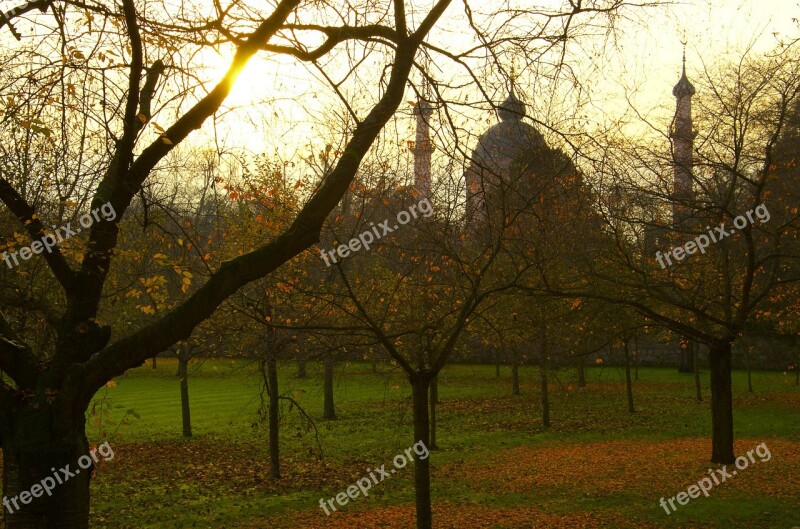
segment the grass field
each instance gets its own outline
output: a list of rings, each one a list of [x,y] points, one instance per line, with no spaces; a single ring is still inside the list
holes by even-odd
[[[588,368],[588,388],[577,388],[573,371],[556,371],[550,384],[552,427],[541,428],[537,368],[522,368],[522,396],[512,397],[509,369],[496,378],[493,366],[449,366],[440,377],[439,449],[431,454],[435,527],[467,529],[570,528],[790,528],[800,525],[800,390],[788,375],[772,372],[753,373],[754,394],[748,394],[744,372],[734,372],[735,435],[739,454],[766,442],[772,457],[765,463],[758,459],[737,475],[667,516],[658,499],[673,497],[708,474],[710,450],[709,394],[701,404],[694,399],[693,376],[677,374],[674,369],[641,369],[634,387],[637,413],[627,413],[622,370],[611,367]],[[100,466],[92,487],[92,527],[115,528],[413,528],[413,469],[410,465],[329,517],[319,508],[319,498],[331,498],[366,474],[366,469],[387,465],[413,443],[408,382],[396,371],[373,373],[369,364],[351,363],[338,365],[335,392],[338,421],[322,421],[322,373],[319,365],[309,365],[309,379],[296,380],[293,365],[280,366],[282,387],[315,419],[324,458],[321,462],[314,431],[295,409],[284,408],[281,436],[283,477],[278,483],[269,478],[266,428],[258,423],[259,381],[253,366],[242,362],[211,360],[191,365],[190,388],[194,437],[185,441],[181,434],[179,389],[174,361],[160,360],[157,372],[146,366],[132,371],[97,396],[111,400],[112,414],[104,418],[116,458]],[[115,426],[130,407],[141,417],[116,430]],[[91,442],[100,440],[95,416],[88,419]]]

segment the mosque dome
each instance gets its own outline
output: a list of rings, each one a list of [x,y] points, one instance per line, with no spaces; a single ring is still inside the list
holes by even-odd
[[[512,88],[508,97],[498,107],[497,112],[500,122],[491,127],[479,137],[478,143],[472,155],[472,163],[481,168],[491,172],[507,170],[509,163],[518,159],[521,153],[528,152],[533,148],[541,148],[545,146],[544,137],[531,125],[523,121],[527,111],[525,103],[517,97]]]
[[[513,89],[512,89],[509,95],[504,102],[499,105],[498,110],[498,116],[503,121],[511,121],[516,120],[518,121],[525,117],[527,109],[525,103],[517,97]]]

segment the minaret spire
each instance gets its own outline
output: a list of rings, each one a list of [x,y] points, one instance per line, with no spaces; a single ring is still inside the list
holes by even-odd
[[[677,225],[686,217],[685,208],[686,202],[691,199],[692,191],[693,141],[696,135],[693,127],[691,105],[691,100],[696,91],[686,75],[686,42],[684,38],[681,77],[672,92],[676,100],[676,110],[671,133],[673,144],[674,179],[673,196],[673,224]]]
[[[427,79],[423,83],[420,99],[414,109],[414,114],[416,118],[416,132],[415,145],[413,149],[414,159],[414,187],[421,197],[430,200],[431,196],[431,180],[433,147],[430,138],[430,118],[433,113],[433,106],[430,100],[431,92]]]
[[[682,77],[686,76],[686,40],[682,41],[683,46],[682,57]]]

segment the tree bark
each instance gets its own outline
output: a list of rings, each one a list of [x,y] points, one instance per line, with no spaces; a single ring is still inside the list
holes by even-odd
[[[270,461],[270,476],[275,479],[281,479],[280,462],[279,429],[279,394],[277,364],[275,354],[270,354],[267,360],[267,370],[269,405],[269,439]]]
[[[641,358],[638,341],[638,333],[634,338],[635,356],[634,366],[635,366],[634,378],[635,382],[639,380],[639,370],[640,358]]]
[[[795,335],[795,360],[794,365],[795,363],[796,379],[796,385],[800,385],[800,335]]]
[[[189,347],[185,343],[178,346],[178,369],[180,386],[183,437],[192,437],[188,380]]]
[[[334,374],[335,360],[333,354],[329,352],[325,355],[324,364],[324,404],[323,419],[330,420],[336,420],[336,416],[334,402]]]
[[[496,378],[499,378],[501,373],[501,360],[500,355],[499,348],[495,347],[494,349],[495,353],[495,374]]]
[[[519,356],[518,351],[515,345],[512,352],[512,395],[520,395],[519,376]]]
[[[578,385],[580,387],[586,387],[585,366],[585,356],[580,356],[577,363]]]
[[[751,359],[751,350],[750,343],[743,339],[742,343],[744,350],[745,365],[747,370],[748,390],[749,393],[753,393],[752,382]]]
[[[429,406],[428,400],[430,379],[430,374],[426,372],[417,373],[411,378],[413,409],[414,431],[415,442],[422,442],[426,447],[430,447],[430,422],[428,414]],[[415,455],[415,496],[417,523],[417,529],[432,529],[431,491],[430,480],[430,457],[422,459]]]
[[[431,379],[430,386],[430,444],[429,446],[430,450],[434,450],[438,449],[436,434],[437,432],[437,415],[438,393],[438,374]]]
[[[623,340],[624,345],[625,361],[626,389],[628,409],[629,413],[635,413],[632,386],[631,367],[629,343],[628,338]]]
[[[298,358],[297,361],[298,365],[298,369],[297,378],[301,379],[305,379],[308,377],[307,372],[306,366],[306,362],[304,358]]]
[[[157,358],[158,357],[154,356],[152,358],[152,369],[155,370],[157,369]]]
[[[720,464],[734,464],[733,433],[732,386],[731,368],[732,356],[731,341],[714,343],[709,349],[709,360],[711,384],[712,407],[712,454],[711,461]]]
[[[696,393],[696,398],[698,402],[702,402],[702,391],[700,375],[699,360],[699,344],[692,342],[691,345],[693,352],[695,381]]]
[[[6,529],[88,529],[89,505],[90,500],[89,483],[93,465],[87,468],[85,463],[79,466],[78,460],[90,452],[85,434],[85,420],[82,412],[70,413],[59,405],[58,401],[50,405],[45,399],[36,398],[37,409],[30,405],[24,405],[5,415],[2,443],[3,451],[3,493],[9,504],[3,508]],[[30,499],[27,505],[21,503],[20,493],[31,491],[35,484],[41,497]],[[54,483],[50,488],[52,496],[48,496],[42,489],[42,480],[47,484]],[[74,475],[65,480],[62,467]],[[19,508],[15,508],[12,499],[16,501]],[[55,476],[63,482],[57,483]]]
[[[548,389],[548,370],[547,347],[547,342],[546,327],[541,324],[540,331],[540,359],[539,363],[540,387],[542,410],[542,423],[545,428],[550,427],[550,409]]]
[[[678,372],[681,373],[693,373],[694,369],[693,363],[693,359],[692,355],[690,351],[690,344],[687,344],[687,348],[680,348],[680,352]]]

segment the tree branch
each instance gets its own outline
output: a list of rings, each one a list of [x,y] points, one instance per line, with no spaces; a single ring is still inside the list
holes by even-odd
[[[12,24],[12,20],[33,10],[38,8],[41,12],[45,12],[54,1],[55,0],[36,0],[18,6],[6,12],[0,11],[0,29],[5,25],[8,25],[10,31],[17,41],[20,41],[22,37],[16,30]]]
[[[322,224],[347,190],[365,156],[380,132],[401,104],[416,52],[423,36],[418,29],[416,41],[408,40],[398,45],[385,93],[364,120],[358,124],[339,161],[285,232],[262,247],[222,264],[206,283],[183,303],[155,322],[96,353],[87,361],[84,400],[90,399],[93,392],[110,378],[142,363],[148,358],[190,335],[195,326],[211,315],[220,304],[242,286],[266,275],[319,240]],[[249,57],[263,46],[263,38],[276,30],[279,24],[277,18],[278,8],[270,25],[264,26],[239,50],[232,66],[222,83],[207,97],[185,115],[167,133],[181,139],[194,127],[199,127],[204,118],[229,90],[229,85]],[[146,149],[131,169],[129,183],[138,186],[152,167],[170,149],[155,143]],[[425,20],[425,27],[431,27],[451,1],[441,0]],[[126,206],[131,196],[131,188],[114,190],[111,199],[115,205]],[[289,3],[284,2],[280,5],[285,9]],[[288,17],[288,11],[279,16]]]
[[[278,45],[264,44],[263,49],[271,52],[291,55],[305,62],[314,62],[332,50],[339,44],[348,40],[361,40],[365,41],[379,37],[395,43],[399,42],[398,34],[390,28],[379,25],[368,25],[357,27],[349,26],[335,27],[290,25],[286,26],[293,29],[312,30],[319,31],[325,34],[327,38],[320,46],[313,50],[305,50],[285,45]]]
[[[14,332],[4,314],[0,313],[0,369],[11,377],[19,387],[29,389],[34,387],[38,370],[38,362],[29,345],[22,341]]]
[[[40,240],[45,237],[44,227],[35,210],[17,191],[5,178],[0,177],[0,199],[17,218],[25,228],[32,240]],[[76,274],[69,266],[60,250],[58,245],[54,244],[49,252],[44,250],[41,254],[66,293],[72,292],[75,282]]]
[[[91,318],[96,314],[101,297],[102,290],[111,262],[119,230],[118,225],[132,199],[154,167],[178,144],[216,112],[229,94],[238,75],[248,62],[271,36],[278,30],[301,0],[283,0],[276,8],[272,15],[263,22],[238,49],[226,74],[213,90],[192,107],[169,128],[163,136],[145,148],[141,155],[130,165],[130,169],[126,166],[127,154],[120,164],[118,171],[110,171],[101,183],[93,201],[93,205],[110,202],[118,216],[114,221],[97,223],[92,226],[89,242],[89,251],[85,254],[80,273],[83,283],[73,304],[78,319]],[[141,72],[141,62],[137,69],[131,68],[131,80],[126,111],[126,128],[133,107],[133,119],[137,119],[134,102],[138,102],[138,77],[136,72]],[[135,14],[126,6],[126,20],[131,30],[136,31]],[[132,35],[132,44],[137,38]]]

